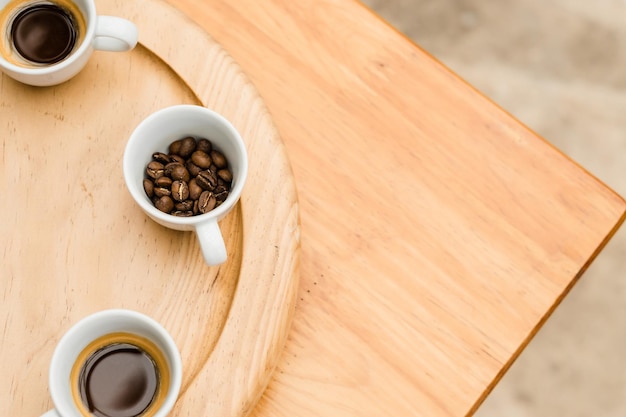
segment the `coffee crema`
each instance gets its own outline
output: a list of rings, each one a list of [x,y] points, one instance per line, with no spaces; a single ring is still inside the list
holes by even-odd
[[[166,397],[170,382],[170,374],[164,354],[149,340],[139,336],[127,333],[113,333],[101,337],[89,344],[80,354],[72,369],[71,380],[73,398],[82,415],[86,417],[150,417],[160,408]]]
[[[84,38],[86,28],[85,19],[76,5],[69,0],[40,1],[26,0],[14,0],[5,6],[0,15],[0,24],[3,34],[3,41],[0,47],[0,53],[9,62],[24,67],[38,67],[55,64],[67,58],[80,44]]]

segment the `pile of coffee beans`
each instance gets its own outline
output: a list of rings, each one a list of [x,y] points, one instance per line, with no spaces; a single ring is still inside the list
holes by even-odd
[[[217,207],[225,201],[230,191],[232,179],[232,173],[228,166],[228,162],[222,153],[214,149],[210,140],[203,138],[195,138],[191,136],[176,140],[169,145],[168,153],[155,152],[146,168],[146,176],[143,182],[144,190],[158,210],[176,216],[187,217],[206,213]]]

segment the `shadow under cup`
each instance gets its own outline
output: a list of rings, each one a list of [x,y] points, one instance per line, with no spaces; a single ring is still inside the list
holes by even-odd
[[[11,0],[0,11],[0,30],[3,38],[0,44],[0,54],[3,59],[12,64],[25,68],[39,68],[53,65],[66,59],[76,51],[85,39],[87,28],[86,18],[80,8],[73,2],[69,0]]]

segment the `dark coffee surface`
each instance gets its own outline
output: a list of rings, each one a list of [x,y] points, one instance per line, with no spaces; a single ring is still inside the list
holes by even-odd
[[[136,417],[141,415],[151,404],[158,389],[159,379],[158,371],[152,358],[145,352],[135,345],[124,343],[117,343],[105,347],[93,353],[87,360],[81,371],[79,382],[80,395],[90,412],[96,417]]]
[[[74,47],[78,35],[70,12],[54,4],[38,4],[24,9],[15,17],[11,29],[11,34],[15,48],[22,57],[32,62],[44,64],[52,64],[60,61],[69,55]]]

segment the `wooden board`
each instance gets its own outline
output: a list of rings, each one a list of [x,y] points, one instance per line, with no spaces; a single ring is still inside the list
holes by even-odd
[[[274,377],[252,415],[259,417],[358,417],[399,416],[454,417],[470,415],[623,221],[626,207],[624,200],[494,104],[355,0],[169,0],[208,31],[227,49],[251,78],[268,107],[286,145],[298,187],[302,233],[300,296],[288,342]]]
[[[0,154],[2,162],[0,180],[0,233],[2,237],[0,272],[0,416],[35,416],[52,407],[47,385],[48,364],[57,341],[78,319],[101,309],[122,307],[141,311],[160,321],[174,337],[181,351],[184,365],[183,386],[173,416],[242,416],[251,410],[265,389],[285,342],[294,309],[299,269],[299,214],[294,182],[283,144],[261,99],[236,62],[210,37],[170,6],[158,0],[108,0],[98,2],[99,13],[126,17],[139,25],[140,45],[130,53],[95,52],[84,71],[64,85],[44,89],[24,86],[3,75],[0,79]],[[202,104],[223,114],[239,129],[250,155],[250,174],[239,205],[221,224],[230,258],[219,268],[204,265],[194,233],[170,231],[149,220],[134,203],[124,184],[121,163],[126,140],[136,125],[146,116],[159,108],[180,103]]]

